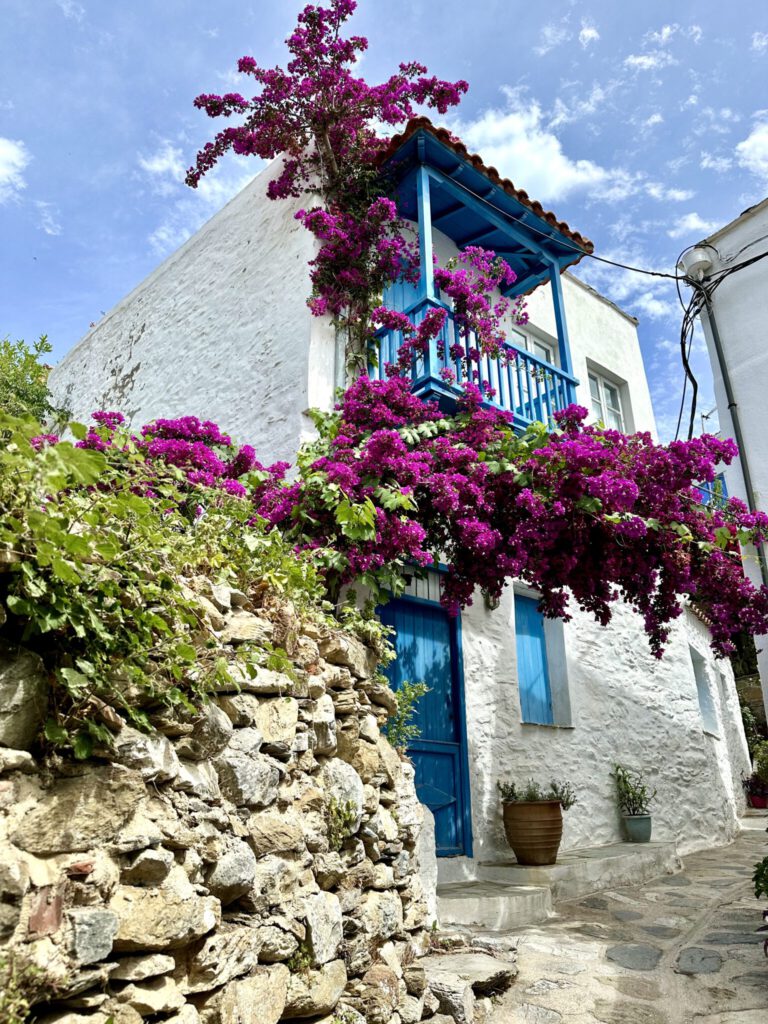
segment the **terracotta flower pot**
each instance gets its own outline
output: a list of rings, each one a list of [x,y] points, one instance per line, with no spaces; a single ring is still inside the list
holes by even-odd
[[[768,797],[756,794],[748,794],[748,801],[751,807],[757,809],[764,809],[768,808]]]
[[[515,855],[519,864],[530,866],[555,864],[562,835],[563,821],[560,801],[532,801],[530,802],[510,802],[502,804],[504,826],[507,840]]]

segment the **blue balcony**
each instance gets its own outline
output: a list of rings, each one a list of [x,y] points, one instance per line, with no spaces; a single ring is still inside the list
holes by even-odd
[[[467,370],[450,358],[449,349],[455,342],[464,346],[451,312],[436,288],[433,272],[434,235],[437,230],[449,238],[459,251],[470,245],[480,245],[502,256],[517,274],[517,281],[504,293],[510,298],[527,293],[546,282],[551,286],[559,365],[554,365],[510,344],[505,347],[515,358],[484,358],[472,367],[479,385],[487,382],[495,393],[487,403],[512,413],[516,428],[523,429],[533,421],[551,422],[553,413],[574,401],[577,382],[573,374],[560,273],[592,250],[593,245],[500,176],[451,136],[421,118],[410,123],[403,135],[393,139],[385,163],[400,214],[417,227],[422,275],[417,285],[395,284],[383,298],[386,306],[407,313],[417,325],[432,307],[446,308],[448,315],[442,337],[434,341],[428,353],[414,360],[411,370],[414,393],[426,398],[437,398],[446,409],[456,404]],[[380,331],[378,366],[370,368],[371,377],[383,377],[385,365],[395,361],[403,339],[400,332]],[[456,383],[446,382],[440,375],[448,367],[456,374]]]
[[[480,386],[487,382],[496,394],[487,398],[487,404],[514,414],[514,427],[521,430],[534,421],[551,422],[554,412],[564,408],[575,400],[576,379],[561,369],[512,344],[503,344],[510,357],[483,357],[471,367],[478,375],[474,382]],[[444,307],[448,314],[441,336],[431,341],[429,353],[413,359],[411,370],[412,392],[425,399],[436,399],[447,411],[453,408],[467,379],[467,371],[461,360],[452,360],[449,353],[452,345],[457,344],[466,347],[466,341],[461,338],[450,308],[440,300],[423,299],[404,310],[417,326],[431,308]],[[378,333],[379,347],[378,364],[369,366],[369,375],[374,379],[384,379],[386,364],[396,362],[403,339],[400,331],[382,330]],[[441,374],[444,369],[453,370],[456,383],[447,383]]]

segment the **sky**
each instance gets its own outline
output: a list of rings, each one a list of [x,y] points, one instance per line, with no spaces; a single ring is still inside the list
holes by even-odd
[[[361,0],[351,30],[371,40],[361,70],[371,82],[385,78],[402,59],[419,59],[441,78],[467,78],[471,88],[458,111],[443,119],[469,147],[596,244],[596,254],[641,268],[672,272],[679,253],[768,194],[768,1],[716,0],[628,3],[623,0],[553,0],[545,5],[498,0]],[[0,337],[32,339],[47,333],[58,361],[81,336],[261,169],[256,159],[229,157],[195,192],[183,185],[184,170],[219,125],[192,108],[192,99],[200,92],[248,91],[248,82],[234,72],[238,57],[248,54],[265,66],[284,62],[283,41],[303,4],[294,0],[130,0],[0,0]],[[674,436],[682,385],[679,340],[681,314],[674,283],[583,260],[577,274],[639,319],[639,333],[662,438]],[[714,404],[706,351],[700,334],[694,345],[693,368],[702,385],[700,411],[707,414]],[[696,427],[717,428],[715,414]]]

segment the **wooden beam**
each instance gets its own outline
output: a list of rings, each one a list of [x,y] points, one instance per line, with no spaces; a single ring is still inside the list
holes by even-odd
[[[455,213],[460,211],[465,208],[463,203],[457,202],[440,213],[435,215],[432,220],[433,225],[449,217]]]
[[[493,228],[484,230],[465,237],[456,241],[457,247],[462,248],[467,245],[474,245],[480,243],[483,239],[487,239],[497,233],[500,229],[494,226]]]
[[[558,340],[558,344],[561,368],[568,374],[573,376],[573,368],[570,350],[562,284],[560,263],[556,260],[550,260],[550,278]]]
[[[434,282],[433,249],[431,205],[430,186],[430,177],[426,166],[421,164],[418,171],[417,188],[418,222],[420,257],[420,295],[427,298],[435,298]]]
[[[493,208],[488,206],[474,193],[458,185],[450,178],[436,168],[430,167],[425,170],[429,176],[440,183],[445,190],[449,192],[456,198],[463,201],[464,205],[475,212],[489,223],[494,225],[510,236],[514,238],[528,251],[544,255],[542,248],[528,236],[522,227],[514,227],[513,218],[496,212]]]

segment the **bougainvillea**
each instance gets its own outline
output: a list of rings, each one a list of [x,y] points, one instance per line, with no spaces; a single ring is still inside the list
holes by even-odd
[[[568,618],[573,603],[607,625],[615,602],[621,599],[639,611],[654,654],[661,655],[671,622],[682,612],[684,595],[693,598],[709,617],[714,651],[728,655],[739,632],[768,632],[768,590],[757,591],[742,573],[738,543],[760,543],[768,537],[768,515],[749,512],[737,498],[714,507],[702,506],[696,484],[714,479],[717,463],[729,463],[737,452],[733,442],[709,436],[662,446],[645,433],[631,435],[584,424],[587,410],[573,405],[559,414],[555,431],[538,424],[517,435],[507,414],[484,407],[480,391],[470,383],[454,417],[412,395],[408,379],[397,376],[379,382],[363,376],[347,390],[334,413],[316,416],[319,438],[300,452],[296,479],[286,479],[286,462],[263,468],[250,445],[236,446],[215,424],[192,417],[156,421],[130,436],[113,413],[95,413],[96,424],[79,444],[117,458],[130,449],[134,489],[149,495],[159,468],[175,467],[187,487],[188,505],[196,514],[217,501],[217,494],[244,498],[253,504],[253,518],[277,528],[300,550],[310,550],[331,596],[337,596],[342,584],[362,581],[378,594],[399,592],[406,574],[432,563],[437,553],[449,566],[442,597],[452,614],[471,603],[477,587],[496,599],[510,578],[522,579],[541,594],[541,608],[547,616]]]
[[[186,179],[193,188],[227,151],[270,159],[282,154],[282,167],[266,189],[271,199],[321,195],[324,205],[297,212],[297,217],[320,240],[320,250],[312,262],[313,312],[317,315],[332,314],[348,335],[350,364],[357,367],[363,359],[375,297],[386,283],[402,275],[413,276],[417,261],[415,251],[404,241],[403,224],[386,192],[386,184],[377,165],[387,141],[376,129],[378,125],[400,125],[414,115],[418,104],[444,113],[458,102],[468,87],[466,81],[447,82],[427,74],[427,68],[415,61],[400,64],[397,72],[381,84],[371,86],[352,72],[360,54],[367,49],[367,40],[360,36],[342,37],[341,28],[357,7],[355,0],[331,0],[327,7],[309,4],[299,15],[297,27],[285,42],[292,57],[286,68],[262,69],[252,57],[242,57],[237,70],[255,80],[261,91],[249,100],[236,93],[198,95],[194,104],[212,117],[242,115],[242,124],[222,130],[199,153]]]
[[[409,566],[430,564],[437,553],[449,567],[442,599],[453,613],[470,603],[477,586],[496,599],[509,579],[520,578],[541,593],[541,608],[547,616],[568,618],[570,600],[607,625],[613,603],[621,598],[641,613],[653,652],[661,655],[671,621],[681,613],[683,594],[696,599],[710,618],[714,650],[727,655],[738,632],[768,632],[768,590],[757,591],[743,575],[737,543],[758,543],[768,535],[768,518],[733,499],[720,509],[702,506],[695,484],[713,479],[717,463],[729,463],[737,452],[733,442],[708,436],[663,447],[645,433],[629,435],[583,423],[588,411],[575,405],[558,414],[558,430],[535,424],[519,436],[505,413],[483,407],[479,390],[469,384],[457,415],[447,418],[437,406],[412,396],[406,378],[374,381],[362,376],[346,393],[334,414],[316,418],[321,436],[300,461],[301,479],[286,485],[270,477],[254,493],[258,510],[302,546],[317,547],[331,589],[362,578],[371,587],[395,590]]]
[[[686,594],[707,611],[715,652],[727,655],[738,632],[768,632],[768,589],[756,590],[743,575],[738,544],[760,542],[768,533],[768,518],[734,501],[705,509],[694,484],[713,480],[718,463],[729,463],[737,452],[733,443],[707,436],[662,447],[644,433],[629,435],[585,424],[586,410],[571,405],[556,416],[557,424],[536,424],[516,435],[509,415],[487,408],[476,382],[479,357],[514,359],[514,350],[504,345],[503,319],[525,322],[525,308],[502,297],[515,280],[510,267],[492,252],[470,248],[433,274],[442,299],[426,301],[414,319],[381,303],[388,285],[400,278],[416,280],[418,260],[379,163],[386,143],[375,127],[403,123],[421,103],[443,112],[458,102],[467,83],[438,81],[417,63],[405,64],[382,85],[370,86],[351,72],[367,40],[340,34],[356,7],[354,0],[329,0],[327,6],[306,6],[287,44],[292,58],[285,69],[262,70],[251,56],[239,61],[239,71],[255,79],[261,91],[249,101],[238,94],[198,96],[195,104],[213,117],[242,116],[241,125],[224,129],[201,151],[186,180],[193,187],[226,151],[284,160],[267,189],[271,199],[319,195],[321,202],[296,214],[320,243],[311,270],[313,314],[331,316],[346,332],[358,369],[381,332],[398,332],[402,345],[384,380],[356,379],[331,415],[317,415],[318,439],[299,453],[296,477],[287,480],[283,463],[264,471],[250,449],[223,457],[228,438],[154,424],[140,435],[148,468],[161,459],[182,469],[192,490],[236,489],[253,503],[254,515],[282,531],[301,550],[311,549],[332,597],[344,584],[362,580],[376,591],[397,593],[406,574],[439,558],[450,566],[442,598],[453,613],[470,603],[477,587],[495,600],[510,579],[520,578],[539,591],[546,615],[567,618],[572,602],[607,624],[616,600],[627,602],[641,614],[653,652],[659,656]],[[433,347],[444,363],[441,373],[448,383],[461,385],[462,397],[454,416],[410,394],[411,363]],[[84,443],[103,444],[110,425],[103,421]],[[455,333],[446,332],[449,307]],[[231,468],[250,465],[243,475]]]

